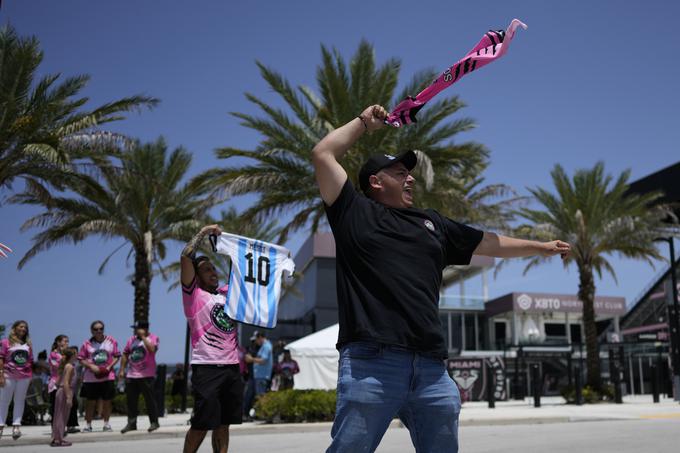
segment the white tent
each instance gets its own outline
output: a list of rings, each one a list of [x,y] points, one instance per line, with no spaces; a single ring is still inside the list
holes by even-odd
[[[338,337],[339,325],[336,324],[302,338],[285,346],[291,353],[292,358],[298,362],[300,372],[294,377],[296,389],[336,389],[339,354],[335,346]]]

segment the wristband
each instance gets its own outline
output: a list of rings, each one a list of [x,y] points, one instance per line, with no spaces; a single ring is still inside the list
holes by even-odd
[[[356,118],[360,119],[360,120],[364,126],[365,130],[368,130],[368,127],[366,122],[362,116],[360,115]]]

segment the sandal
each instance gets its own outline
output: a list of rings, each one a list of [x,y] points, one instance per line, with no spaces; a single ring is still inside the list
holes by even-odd
[[[51,447],[67,447],[72,445],[72,443],[64,440],[60,441],[52,441],[50,444]]]

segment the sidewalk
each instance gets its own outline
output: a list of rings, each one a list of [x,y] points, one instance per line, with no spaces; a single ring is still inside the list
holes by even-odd
[[[497,402],[495,409],[488,409],[486,402],[469,402],[464,404],[460,416],[460,424],[463,429],[467,426],[574,422],[609,420],[680,419],[680,404],[669,399],[662,399],[660,403],[653,405],[651,395],[624,397],[624,405],[602,404],[577,406],[564,404],[563,398],[541,398],[542,408],[533,408],[533,400]],[[160,419],[161,428],[153,433],[146,433],[149,423],[145,416],[138,419],[138,430],[122,435],[119,431],[125,426],[127,419],[123,416],[111,417],[110,422],[114,432],[101,432],[103,421],[98,420],[93,423],[94,432],[72,434],[67,437],[69,441],[80,443],[88,442],[183,437],[188,429],[189,414],[170,414]],[[330,431],[331,423],[269,424],[257,422],[231,426],[231,434],[235,436],[252,434],[309,432]],[[50,440],[50,426],[22,426],[23,437],[16,441],[11,440],[11,427],[6,427],[4,436],[0,440],[0,447],[48,444]],[[397,419],[391,426],[396,427],[401,426]],[[81,430],[85,423],[81,420]]]
[[[496,402],[496,409],[488,409],[487,402],[471,402],[464,404],[460,417],[460,423],[461,427],[481,425],[543,423],[596,421],[601,420],[677,419],[680,421],[680,404],[670,399],[661,399],[660,403],[654,404],[650,395],[624,397],[624,404],[619,405],[607,403],[577,406],[564,404],[564,400],[560,397],[541,397],[541,408],[533,408],[533,399],[528,398],[523,401]]]

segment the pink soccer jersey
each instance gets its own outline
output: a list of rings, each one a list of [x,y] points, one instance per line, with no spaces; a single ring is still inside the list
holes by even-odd
[[[191,364],[239,364],[238,354],[237,333],[236,323],[225,315],[224,311],[226,287],[222,288],[215,294],[205,291],[198,286],[196,278],[195,277],[190,286],[182,286],[183,305],[185,315],[190,326],[192,349]]]
[[[92,338],[85,341],[81,347],[78,355],[78,359],[100,367],[105,367],[113,363],[114,359],[120,357],[117,341],[112,336],[105,336],[104,341],[99,343]],[[103,382],[111,380],[115,380],[115,374],[113,368],[105,377],[97,378],[89,368],[85,367],[84,373],[83,382],[87,383],[92,382]]]
[[[32,377],[32,370],[33,358],[31,345],[25,344],[10,344],[9,339],[5,338],[0,341],[0,357],[4,362],[4,368],[6,377],[13,379],[23,379]]]
[[[57,351],[52,351],[48,357],[48,364],[50,372],[50,377],[48,383],[48,394],[57,389],[56,388],[57,382],[59,378],[59,366],[62,358],[62,354]]]
[[[149,333],[148,338],[156,348],[154,352],[150,352],[143,341],[138,338],[134,335],[129,338],[124,348],[123,353],[128,357],[127,366],[126,377],[133,379],[155,377],[156,369],[156,362],[155,357],[159,344],[159,339],[156,335]]]

